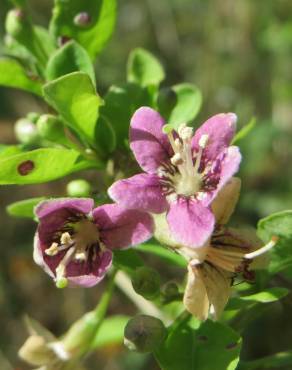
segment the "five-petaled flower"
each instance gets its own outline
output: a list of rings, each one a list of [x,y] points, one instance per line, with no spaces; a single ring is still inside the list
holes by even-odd
[[[164,121],[160,114],[148,107],[142,107],[136,111],[131,121],[130,132],[130,146],[140,166],[146,173],[136,175],[130,178],[117,181],[110,187],[109,192],[110,197],[122,206],[128,208],[144,210],[155,214],[166,213],[167,221],[172,234],[177,241],[189,246],[203,245],[212,233],[215,223],[215,218],[209,206],[219,191],[238,169],[241,158],[239,150],[236,146],[229,146],[235,133],[236,115],[232,113],[215,115],[205,122],[194,134],[191,128],[183,124],[178,128],[177,132],[173,130],[167,134],[163,132]]]
[[[63,198],[41,202],[34,211],[39,220],[39,225],[35,236],[34,249],[34,260],[55,280],[58,287],[63,287],[67,285],[74,286],[78,285],[86,287],[90,287],[98,283],[103,277],[111,265],[112,259],[112,249],[123,248],[138,244],[152,237],[153,223],[151,216],[144,212],[137,210],[126,210],[115,204],[108,204],[95,208],[93,199],[78,198]]]
[[[254,275],[253,269],[262,268],[267,264],[263,255],[277,243],[277,238],[273,237],[269,243],[262,247],[262,243],[257,237],[254,230],[238,230],[225,226],[233,211],[239,195],[240,185],[240,180],[237,178],[232,178],[219,193],[212,206],[216,219],[216,225],[213,234],[206,244],[198,250],[199,253],[195,254],[195,248],[182,248],[181,251],[189,260],[188,269],[188,278],[184,296],[184,304],[187,310],[201,320],[204,320],[208,318],[209,311],[211,311],[215,319],[218,319],[223,311],[228,301],[231,291],[232,282],[235,277],[240,276],[245,280],[249,281],[253,279]]]

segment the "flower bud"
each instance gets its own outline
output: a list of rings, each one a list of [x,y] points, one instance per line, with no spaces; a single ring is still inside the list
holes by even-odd
[[[175,297],[179,294],[179,290],[177,284],[173,282],[169,282],[163,286],[162,292],[165,298],[171,299],[171,298]]]
[[[22,118],[18,120],[17,120],[14,127],[14,131],[17,139],[20,143],[25,144],[36,144],[39,138],[38,131],[35,124],[33,122],[26,118]]]
[[[147,299],[151,300],[156,298],[160,292],[160,276],[157,271],[151,268],[142,266],[144,267],[137,268],[132,278],[132,283],[133,287],[137,294],[141,295]]]
[[[91,186],[87,181],[82,179],[77,179],[79,180],[74,180],[68,183],[67,186],[67,192],[68,196],[73,197],[86,197],[90,196],[91,192]]]
[[[89,312],[71,326],[71,327],[62,339],[62,343],[64,350],[72,356],[79,356],[83,354],[89,350],[90,346],[95,335],[96,334],[97,326],[99,322],[99,318],[95,312]]]
[[[165,339],[167,335],[167,331],[162,321],[154,317],[146,315],[137,315],[128,322],[125,328],[124,333],[124,343],[130,350],[134,350],[140,352],[151,352],[158,348],[157,347],[161,345]]]
[[[73,21],[76,26],[82,27],[86,27],[90,25],[91,21],[91,16],[86,12],[80,12],[75,16]]]
[[[47,114],[45,114],[40,116],[37,122],[37,128],[40,135],[43,138],[50,141],[59,143],[64,144],[66,144],[67,140],[66,136],[65,138],[64,128],[62,123],[58,118],[53,115]]]
[[[36,112],[29,112],[26,117],[29,120],[35,124],[36,124],[40,116],[40,114]]]
[[[33,335],[28,337],[26,341],[20,349],[18,354],[22,359],[32,365],[39,366],[49,363],[54,359],[55,355],[52,349],[48,348],[47,344],[45,340],[42,336],[37,335]]]
[[[158,107],[161,114],[167,119],[171,112],[174,108],[177,102],[177,96],[174,90],[170,88],[164,88],[159,91],[159,92],[157,100]]]

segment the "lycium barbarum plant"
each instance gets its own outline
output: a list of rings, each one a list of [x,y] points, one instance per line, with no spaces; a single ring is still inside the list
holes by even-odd
[[[165,76],[162,66],[152,54],[139,47],[130,53],[127,69],[127,82],[120,86],[111,86],[103,97],[97,93],[98,84],[92,62],[104,47],[113,30],[116,17],[116,0],[105,0],[89,2],[56,0],[48,30],[32,23],[25,1],[14,1],[17,7],[9,11],[6,21],[5,56],[0,58],[0,85],[17,88],[36,95],[48,105],[42,113],[31,112],[15,123],[16,145],[2,145],[0,149],[0,185],[19,185],[45,183],[78,172],[78,177],[67,184],[67,198],[42,197],[27,199],[8,205],[7,210],[10,215],[30,218],[38,222],[34,239],[33,258],[60,288],[82,287],[100,289],[99,282],[104,281],[104,292],[95,309],[85,314],[62,335],[57,338],[34,321],[30,321],[28,338],[19,351],[20,357],[29,364],[45,370],[82,369],[84,356],[104,345],[103,334],[107,338],[106,343],[125,343],[132,350],[153,353],[160,367],[167,370],[213,369],[216,362],[216,370],[236,369],[237,364],[247,369],[249,365],[240,359],[241,337],[236,331],[243,315],[252,320],[255,307],[283,298],[289,291],[273,286],[272,277],[291,263],[286,247],[292,227],[292,210],[269,216],[259,222],[257,233],[227,226],[239,196],[241,179],[233,177],[238,171],[241,159],[238,141],[244,136],[244,131],[236,135],[237,116],[233,113],[217,113],[197,128],[193,123],[202,105],[202,95],[196,86],[186,83],[159,88]],[[115,285],[119,287],[141,312],[133,318],[123,316],[123,306],[119,306],[117,316],[105,317]],[[86,169],[99,171],[99,184],[87,180]],[[169,267],[174,265],[187,275],[185,280],[178,278]],[[255,270],[261,268],[266,272],[258,285]],[[136,174],[132,153],[144,173]],[[152,255],[156,268],[144,259],[145,252]],[[237,281],[247,283],[241,291],[232,287]]]

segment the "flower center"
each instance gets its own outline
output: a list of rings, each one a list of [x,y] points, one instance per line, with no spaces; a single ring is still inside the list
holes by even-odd
[[[98,229],[94,223],[87,219],[83,219],[73,224],[66,225],[66,231],[62,233],[58,242],[53,242],[50,247],[45,250],[46,255],[52,257],[65,250],[67,251],[56,269],[56,283],[57,287],[64,287],[67,285],[66,272],[66,268],[71,261],[82,262],[87,262],[90,257],[94,261],[97,256],[97,250],[103,251],[105,247],[100,241]]]
[[[178,137],[174,138],[173,132],[168,133],[168,137],[174,153],[171,159],[172,167],[166,166],[160,168],[158,174],[161,179],[161,182],[166,195],[169,196],[170,200],[176,200],[178,196],[182,196],[189,197],[197,195],[199,194],[203,187],[203,181],[205,173],[201,172],[201,166],[202,155],[208,141],[208,135],[202,135],[199,141],[199,151],[195,154],[192,152],[191,141],[193,134],[193,129],[183,124],[179,126],[177,133]]]

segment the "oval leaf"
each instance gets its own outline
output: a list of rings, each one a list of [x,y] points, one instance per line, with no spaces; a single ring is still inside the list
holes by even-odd
[[[6,208],[8,214],[15,217],[20,217],[29,218],[33,219],[35,217],[34,212],[34,207],[40,202],[46,199],[45,197],[35,197],[37,198],[32,198],[12,203]]]

